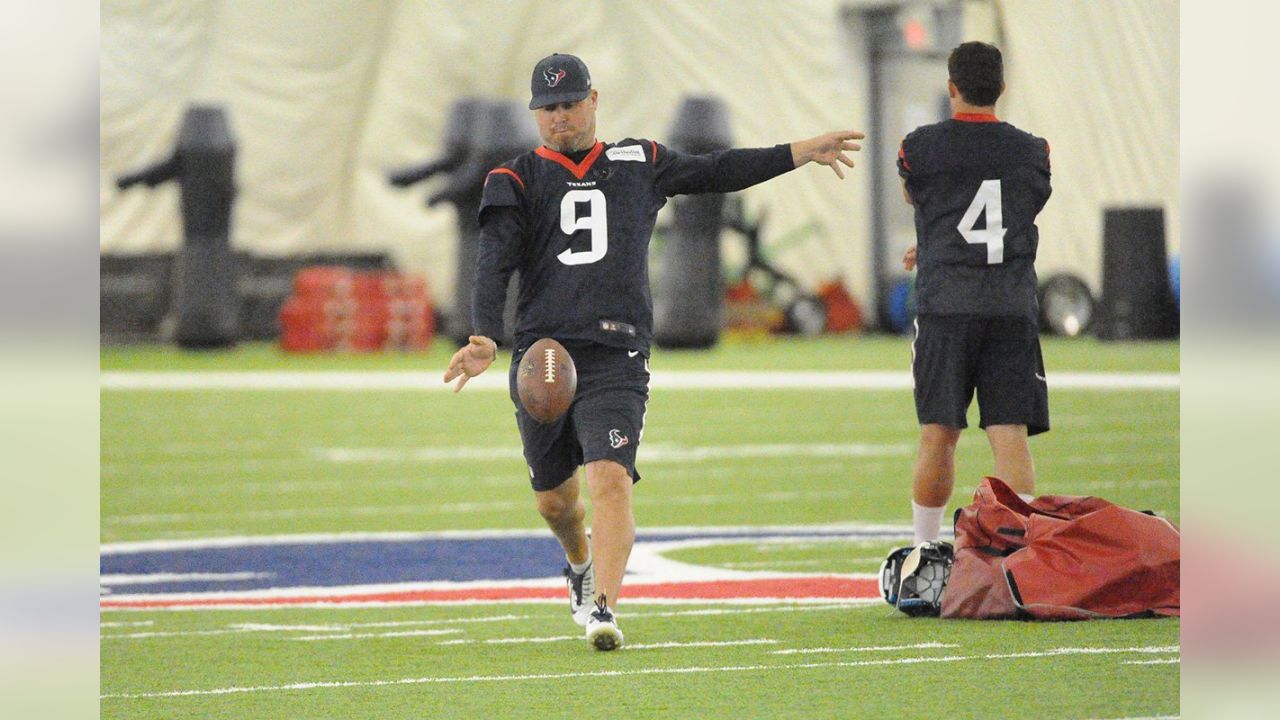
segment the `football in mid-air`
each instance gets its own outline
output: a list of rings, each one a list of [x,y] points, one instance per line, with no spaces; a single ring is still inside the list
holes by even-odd
[[[520,361],[517,372],[517,390],[519,399],[526,412],[540,422],[551,423],[561,418],[568,410],[575,396],[577,379],[575,366],[571,357],[564,347],[554,339],[542,338],[531,345]]]

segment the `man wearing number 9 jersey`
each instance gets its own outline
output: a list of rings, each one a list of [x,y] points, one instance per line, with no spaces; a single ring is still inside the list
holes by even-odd
[[[530,105],[544,145],[491,170],[485,181],[480,212],[481,228],[473,311],[476,335],[453,356],[444,381],[460,378],[457,389],[491,364],[502,329],[502,310],[509,277],[517,269],[520,277],[510,388],[538,510],[564,548],[571,612],[594,648],[610,651],[623,643],[614,612],[635,532],[631,503],[632,484],[640,477],[634,466],[648,398],[648,359],[652,334],[652,306],[648,275],[648,248],[657,213],[670,195],[738,191],[812,162],[828,165],[841,179],[862,134],[855,131],[832,132],[803,141],[757,149],[736,149],[702,155],[684,155],[652,140],[597,141],[595,124],[598,96],[582,59],[557,53],[539,61],[532,72]],[[542,425],[524,412],[517,398],[514,372],[525,349],[541,336],[557,339],[570,352],[578,371],[577,397],[567,414],[557,422]],[[587,538],[577,468],[583,465],[593,508],[592,534]]]
[[[994,106],[1004,89],[1002,55],[995,46],[969,41],[954,48],[948,60],[951,119],[916,129],[904,138],[897,158],[906,201],[915,207],[917,242],[902,259],[908,272],[916,268],[916,333],[912,348],[915,404],[922,434],[914,467],[912,508],[916,543],[937,540],[942,517],[954,484],[954,451],[975,389],[980,409],[980,425],[986,432],[994,457],[994,474],[1028,499],[1034,494],[1035,473],[1027,437],[1049,430],[1048,398],[1038,334],[1037,280],[1034,265],[1039,237],[1034,220],[1051,194],[1048,142],[997,119]]]

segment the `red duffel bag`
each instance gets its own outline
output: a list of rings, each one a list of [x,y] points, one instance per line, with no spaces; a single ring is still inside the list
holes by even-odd
[[[1069,620],[1180,614],[1180,532],[1169,521],[1094,497],[1040,496],[1028,504],[998,478],[985,477],[975,494],[973,503],[956,511],[954,561],[942,600],[942,618]]]

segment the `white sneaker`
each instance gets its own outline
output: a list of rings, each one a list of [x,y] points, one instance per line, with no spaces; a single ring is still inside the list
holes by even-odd
[[[595,581],[593,564],[589,564],[586,570],[580,574],[574,572],[570,566],[566,565],[563,572],[569,594],[569,605],[574,622],[580,626],[585,626],[592,606],[590,601],[595,595]]]
[[[586,619],[585,634],[587,641],[598,651],[609,651],[614,650],[622,646],[624,638],[622,632],[618,627],[615,616],[607,607],[605,598],[602,594],[596,601],[595,607]]]

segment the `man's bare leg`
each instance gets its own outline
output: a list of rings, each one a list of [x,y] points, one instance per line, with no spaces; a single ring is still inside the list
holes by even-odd
[[[585,505],[580,496],[580,484],[576,473],[561,485],[551,490],[534,492],[538,510],[564,549],[570,563],[581,565],[587,561],[589,548],[585,528]]]
[[[1003,481],[1013,490],[1023,496],[1035,496],[1035,468],[1029,445],[1026,425],[992,425],[985,428],[992,449],[995,467],[993,475]]]
[[[953,490],[955,472],[954,453],[960,434],[960,428],[937,424],[926,424],[921,426],[921,437],[913,473],[913,510],[914,542],[917,544],[938,539],[942,517]]]
[[[635,525],[631,502],[633,482],[623,466],[611,460],[600,460],[586,464],[588,487],[592,503],[592,526],[591,543],[597,594],[605,594],[608,607],[612,609],[617,601],[626,567],[635,539]]]

